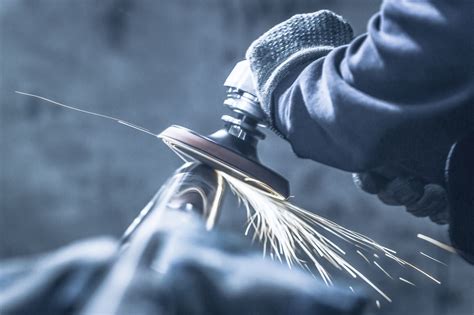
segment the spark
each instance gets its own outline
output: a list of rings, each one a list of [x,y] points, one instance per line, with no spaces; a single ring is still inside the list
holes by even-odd
[[[450,246],[446,244],[436,240],[432,238],[422,234],[418,234],[417,237],[426,241],[438,247],[447,251],[455,254],[457,253],[454,247]]]
[[[55,105],[72,110],[86,114],[114,121],[118,123],[139,131],[156,137],[158,135],[145,128],[124,120],[107,115],[85,110],[68,105],[52,100],[42,96],[37,95],[19,91],[15,91],[15,93],[26,96],[42,100]]]
[[[359,251],[361,250],[356,250],[357,255],[358,253],[363,259],[364,257],[364,259],[370,266],[370,260],[365,257],[366,256]]]
[[[375,261],[372,262],[385,274],[385,275],[391,279],[393,279],[393,277],[384,269]]]
[[[449,266],[447,264],[431,256],[420,251],[420,254],[436,262],[445,266]]]
[[[295,264],[302,266],[306,263],[297,252],[301,251],[311,262],[326,285],[332,285],[331,275],[323,265],[323,259],[337,269],[345,272],[354,278],[359,278],[381,295],[386,301],[392,301],[382,290],[344,258],[345,252],[321,232],[327,232],[355,247],[374,252],[374,257],[379,258],[381,254],[403,266],[407,266],[422,274],[436,283],[441,285],[441,282],[420,268],[396,256],[396,251],[381,245],[363,234],[345,228],[323,217],[294,205],[287,200],[272,198],[267,194],[226,173],[220,172],[241,204],[246,208],[248,224],[246,233],[253,229],[253,239],[257,239],[264,244],[279,261],[285,261],[290,268]],[[389,277],[394,278],[375,261],[375,265]],[[361,256],[367,258],[357,249]]]
[[[370,262],[366,256],[364,254],[358,250],[356,250],[357,253],[362,257],[363,257],[364,260],[369,264],[370,264]]]
[[[240,201],[246,209],[248,222],[247,233],[253,228],[254,238],[267,245],[276,258],[287,263],[290,268],[296,264],[304,267],[304,260],[297,253],[297,249],[301,250],[313,265],[326,285],[332,285],[332,277],[323,265],[321,260],[325,260],[335,268],[344,271],[354,278],[360,278],[377,292],[385,299],[391,303],[391,299],[384,292],[362,273],[348,262],[344,257],[345,253],[342,249],[321,232],[325,231],[351,244],[393,255],[394,251],[383,246],[363,235],[345,228],[333,222],[318,215],[298,207],[285,200],[278,200],[239,180],[225,173],[220,172]],[[320,228],[324,231],[319,231],[315,228]]]
[[[349,286],[349,288],[354,294],[355,292],[352,286]]]
[[[400,264],[404,266],[405,265],[407,265],[417,271],[424,275],[439,285],[441,282],[426,272],[412,264],[400,258],[390,254],[386,254],[386,256],[394,260]]]
[[[381,308],[380,301],[378,300],[376,300],[376,305],[379,310]]]
[[[399,277],[399,281],[400,279],[401,281],[406,283],[412,286],[416,287],[417,286],[413,283],[401,277]]]

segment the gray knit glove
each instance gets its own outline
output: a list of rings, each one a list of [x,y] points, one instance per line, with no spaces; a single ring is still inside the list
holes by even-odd
[[[248,49],[246,55],[247,60],[249,60],[257,93],[263,109],[271,123],[271,94],[286,75],[294,68],[304,63],[323,57],[336,47],[349,43],[354,35],[350,25],[339,16],[330,11],[323,10],[313,13],[296,15],[272,28],[254,41]]]

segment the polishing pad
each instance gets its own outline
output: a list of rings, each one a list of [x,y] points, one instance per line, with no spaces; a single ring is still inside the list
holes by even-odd
[[[169,145],[178,151],[192,158],[243,181],[256,188],[279,199],[285,199],[289,197],[289,185],[287,180],[280,175],[259,163],[255,157],[246,156],[240,152],[222,144],[211,138],[202,136],[195,132],[182,127],[173,125],[162,132],[159,136]]]

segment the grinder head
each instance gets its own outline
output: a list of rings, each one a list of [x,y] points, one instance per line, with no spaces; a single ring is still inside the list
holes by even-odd
[[[265,125],[265,116],[260,107],[253,84],[249,65],[247,61],[242,61],[236,65],[224,84],[228,89],[224,105],[232,111],[232,115],[225,115],[221,118],[224,122],[225,127],[206,137],[188,129],[177,126],[170,126],[158,136],[174,149],[190,158],[198,160],[214,168],[241,180],[277,198],[284,199],[289,198],[289,184],[285,178],[261,164],[258,158],[256,147],[259,139],[264,139],[265,135],[257,128]]]
[[[217,170],[224,172],[249,184],[279,199],[285,199],[289,197],[289,186],[288,182],[285,178],[268,168],[262,165],[255,156],[243,154],[242,144],[235,140],[232,135],[228,134],[226,130],[220,130],[210,136],[206,137],[188,129],[174,125],[163,131],[159,136],[169,145],[186,156],[199,161]]]

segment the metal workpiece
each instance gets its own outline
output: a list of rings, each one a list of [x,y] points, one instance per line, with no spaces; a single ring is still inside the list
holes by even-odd
[[[139,214],[126,231],[121,242],[121,254],[113,263],[105,277],[96,290],[92,298],[84,307],[80,314],[116,314],[125,296],[135,289],[134,284],[137,270],[152,270],[158,274],[162,271],[157,269],[155,265],[159,259],[162,249],[161,238],[168,233],[178,232],[183,228],[188,229],[197,228],[202,229],[201,220],[196,220],[196,216],[202,218],[208,231],[212,228],[217,220],[225,189],[224,181],[220,174],[207,165],[197,162],[188,162],[176,170]]]
[[[175,172],[171,180],[179,182],[177,183],[174,194],[166,203],[166,208],[171,209],[188,212],[192,212],[202,217],[205,222],[206,229],[210,230],[213,228],[218,218],[225,190],[225,182],[221,175],[212,168],[199,162],[188,162]]]
[[[167,180],[156,194],[141,211],[125,232],[121,240],[122,244],[129,242],[132,237],[145,221],[155,212],[159,212],[168,211],[176,211],[189,213],[201,217],[205,223],[206,229],[208,230],[212,229],[217,221],[225,191],[225,182],[221,175],[209,166],[199,162],[187,162],[173,173],[174,174]],[[157,232],[160,228],[158,221],[155,226]]]

